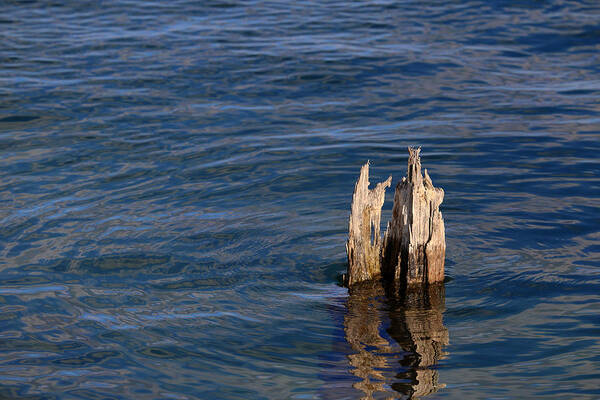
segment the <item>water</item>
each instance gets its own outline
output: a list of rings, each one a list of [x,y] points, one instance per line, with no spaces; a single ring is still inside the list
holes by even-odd
[[[356,399],[360,398],[529,399],[600,398],[600,103],[600,8],[595,1],[463,1],[283,2],[189,1],[2,1],[0,36],[0,398],[92,399],[103,398],[152,399]],[[430,304],[410,309],[399,306],[372,287],[351,296],[336,282],[345,268],[345,243],[352,190],[361,165],[370,158],[373,183],[392,174],[395,183],[405,174],[408,145],[422,145],[422,161],[435,183],[447,192],[442,208],[446,223],[447,250],[445,294]],[[382,220],[389,219],[393,193],[389,189]]]

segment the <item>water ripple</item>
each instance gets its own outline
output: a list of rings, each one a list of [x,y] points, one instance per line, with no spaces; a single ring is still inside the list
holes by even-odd
[[[2,6],[0,56],[0,398],[332,398],[436,396],[451,398],[597,398],[600,246],[599,113],[600,68],[597,59],[600,9],[594,1],[554,0],[545,2],[465,1],[280,2],[212,0],[199,3],[187,0],[110,2],[12,0]],[[374,293],[350,296],[336,281],[345,266],[344,242],[351,194],[360,165],[370,158],[374,180],[404,176],[407,145],[423,145],[423,160],[436,184],[445,188],[444,212],[448,240],[445,308],[406,310]],[[392,193],[387,194],[383,221],[391,214]]]

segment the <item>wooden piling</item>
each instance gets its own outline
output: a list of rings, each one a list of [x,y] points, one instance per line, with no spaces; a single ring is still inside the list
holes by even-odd
[[[368,189],[369,162],[363,166],[355,188],[349,225],[349,238],[346,246],[348,257],[348,273],[346,279],[348,285],[382,276],[384,281],[400,288],[437,283],[444,281],[445,239],[444,221],[439,207],[443,200],[444,194],[443,189],[434,187],[427,171],[421,172],[420,148],[409,148],[407,175],[398,184],[395,191],[392,218],[388,223],[384,238],[380,240],[380,215],[385,196],[385,189],[390,186],[391,178],[379,184],[372,190]]]
[[[381,275],[381,254],[382,244],[380,230],[381,209],[385,199],[385,191],[391,184],[391,175],[387,180],[376,185],[375,189],[369,190],[369,161],[361,169],[359,178],[355,185],[350,218],[349,219],[349,236],[346,245],[348,260],[348,272],[346,276],[346,282],[349,286],[355,283],[372,279]]]
[[[389,220],[383,242],[383,251],[385,275],[397,282],[399,281],[409,286],[420,284],[440,282],[444,280],[445,240],[444,222],[439,207],[443,200],[444,194],[443,189],[434,187],[426,169],[423,177],[421,171],[420,148],[409,148],[409,154],[407,174],[396,187],[391,222]]]

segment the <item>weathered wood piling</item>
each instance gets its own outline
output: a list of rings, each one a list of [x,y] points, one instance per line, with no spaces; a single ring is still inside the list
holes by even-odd
[[[380,225],[381,211],[385,198],[385,191],[391,184],[391,175],[387,180],[376,185],[375,189],[369,190],[369,161],[361,169],[360,175],[355,187],[349,224],[349,236],[346,246],[348,258],[348,268],[347,281],[348,285],[371,279],[381,274],[381,253],[382,243],[380,235]]]
[[[421,173],[420,148],[409,148],[407,176],[398,183],[395,190],[392,218],[388,223],[383,240],[380,235],[380,218],[386,189],[391,183],[391,176],[384,182],[380,183],[373,189],[369,191],[369,162],[363,166],[358,180],[355,186],[349,223],[349,235],[347,244],[348,270],[346,281],[348,286],[364,281],[383,278],[384,283],[389,283],[398,288],[415,287],[444,281],[445,239],[444,221],[439,207],[443,200],[444,194],[443,189],[434,187],[427,171]]]

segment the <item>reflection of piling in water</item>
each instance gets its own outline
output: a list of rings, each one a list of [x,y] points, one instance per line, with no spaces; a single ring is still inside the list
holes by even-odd
[[[438,375],[435,365],[443,354],[443,346],[448,345],[448,332],[443,324],[442,317],[444,306],[444,291],[443,284],[433,285],[424,291],[407,292],[402,296],[386,297],[384,288],[377,280],[355,285],[351,288],[348,300],[348,311],[345,318],[345,332],[347,341],[355,352],[348,357],[352,373],[361,380],[353,386],[366,394],[363,398],[370,399],[379,397],[396,398],[399,392],[405,398],[419,398],[435,392],[443,386],[438,383]],[[389,335],[393,339],[391,342],[384,338]],[[389,323],[389,329],[383,330]]]
[[[385,392],[384,386],[385,378],[381,372],[389,367],[387,357],[377,353],[389,353],[391,347],[389,342],[380,335],[381,324],[381,312],[384,293],[383,288],[379,283],[371,281],[355,285],[352,289],[347,304],[348,309],[345,319],[345,331],[346,339],[355,353],[348,356],[351,367],[351,372],[362,380],[353,386],[357,389],[363,391],[368,399],[372,398],[373,394],[377,392]]]
[[[438,373],[435,367],[438,361],[443,355],[443,346],[448,345],[449,341],[448,331],[443,323],[443,316],[445,296],[443,283],[429,286],[426,290],[406,293],[396,306],[389,311],[390,322],[389,335],[406,351],[412,353],[412,356],[405,357],[400,363],[407,368],[405,379],[410,382],[404,385],[397,383],[393,385],[394,389],[407,395],[411,398],[418,398],[435,392],[446,385],[438,385]]]

